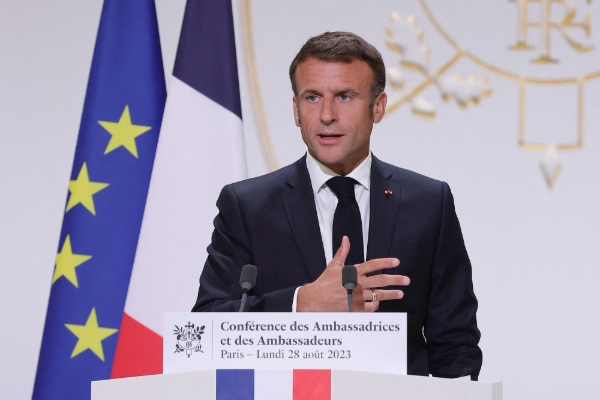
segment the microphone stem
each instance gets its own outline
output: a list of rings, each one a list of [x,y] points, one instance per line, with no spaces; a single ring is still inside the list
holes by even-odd
[[[247,296],[247,294],[245,291],[242,295],[241,304],[239,312],[243,312]]]
[[[353,312],[352,301],[352,294],[350,291],[348,294],[348,302],[349,312]]]

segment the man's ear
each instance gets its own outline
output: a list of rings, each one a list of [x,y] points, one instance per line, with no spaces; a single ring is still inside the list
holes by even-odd
[[[298,110],[298,106],[296,96],[294,96],[293,99],[293,109],[295,124],[298,127],[300,127],[300,123]]]
[[[381,92],[376,98],[373,104],[372,114],[373,116],[373,123],[377,123],[381,121],[385,113],[387,102],[387,95],[385,92]]]

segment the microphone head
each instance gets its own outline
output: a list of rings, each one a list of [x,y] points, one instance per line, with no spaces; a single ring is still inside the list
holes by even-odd
[[[255,285],[256,281],[257,273],[257,268],[253,265],[247,264],[242,267],[240,278],[240,284],[246,291],[251,289]]]
[[[345,265],[342,269],[342,284],[344,288],[350,292],[354,290],[358,283],[357,272],[357,268],[353,265]]]

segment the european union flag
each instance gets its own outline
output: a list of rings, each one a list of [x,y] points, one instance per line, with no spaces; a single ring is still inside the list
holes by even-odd
[[[33,399],[84,399],[90,397],[90,382],[110,377],[154,160],[166,94],[154,0],[105,0],[102,11],[85,101],[56,261],[33,395]]]

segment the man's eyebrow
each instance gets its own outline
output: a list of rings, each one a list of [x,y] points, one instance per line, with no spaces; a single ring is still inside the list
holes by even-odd
[[[352,88],[344,88],[346,89],[342,89],[335,92],[335,97],[346,94],[350,95],[355,96],[359,95],[359,93],[356,89]]]
[[[348,88],[340,89],[335,92],[335,96],[338,96],[344,94],[357,95],[360,93],[355,89],[350,87]],[[321,92],[315,89],[306,89],[299,93],[300,97],[304,96],[308,94],[312,94],[320,96],[322,96]]]
[[[320,96],[322,96],[322,93],[317,90],[313,89],[305,89],[299,93],[299,97],[301,97],[308,94],[312,94]]]

